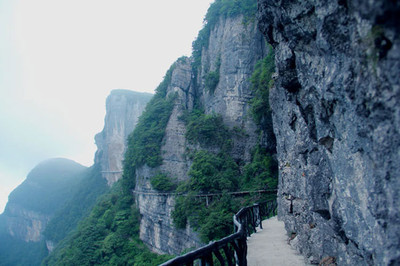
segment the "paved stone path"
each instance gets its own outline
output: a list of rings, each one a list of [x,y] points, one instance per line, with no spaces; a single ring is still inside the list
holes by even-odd
[[[291,266],[306,265],[302,256],[287,243],[287,236],[286,231],[284,228],[284,223],[277,220],[276,216],[269,219],[262,221],[263,229],[257,229],[257,233],[252,234],[248,239],[248,251],[247,258],[248,266],[269,266],[267,265]]]

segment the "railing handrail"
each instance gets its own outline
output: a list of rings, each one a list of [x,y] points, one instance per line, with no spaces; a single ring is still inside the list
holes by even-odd
[[[269,190],[264,190],[244,191],[239,191],[215,193],[211,193],[195,194],[189,196],[196,197],[209,197],[225,195],[239,195],[243,194],[270,193],[276,193],[276,190],[268,189]],[[174,192],[158,192],[150,191],[132,190],[132,193],[137,194],[149,195],[168,196],[187,196],[190,194],[182,192],[180,193]]]
[[[214,241],[204,246],[180,256],[174,258],[160,265],[163,266],[188,265],[193,265],[195,260],[200,259],[201,261],[201,265],[213,265],[213,252],[222,265],[225,265],[225,260],[222,256],[220,251],[222,248],[225,253],[228,266],[233,265],[232,260],[238,265],[243,266],[247,266],[246,254],[247,256],[247,236],[250,236],[251,231],[256,231],[256,227],[259,226],[262,228],[262,215],[272,215],[276,210],[276,199],[274,199],[241,208],[233,217],[233,220],[236,232],[217,241]],[[266,206],[267,210],[263,211],[262,206]],[[268,204],[271,205],[268,214]],[[252,230],[249,230],[249,225],[251,225]],[[232,247],[228,247],[229,243]]]

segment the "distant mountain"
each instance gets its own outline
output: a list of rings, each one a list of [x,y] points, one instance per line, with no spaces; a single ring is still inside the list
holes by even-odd
[[[19,186],[9,195],[9,199],[4,212],[0,217],[0,265],[33,265],[40,264],[41,259],[48,254],[44,241],[43,232],[46,226],[57,210],[63,207],[69,199],[75,192],[87,173],[87,168],[73,161],[66,159],[58,158],[45,161],[36,166],[28,175],[25,181]]]
[[[10,194],[8,203],[4,212],[0,217],[0,265],[40,265],[45,257],[61,242],[60,246],[64,246],[63,241],[77,226],[82,219],[87,217],[100,196],[109,190],[110,186],[122,176],[122,162],[128,136],[136,126],[138,119],[152,95],[147,93],[141,93],[125,90],[113,90],[107,99],[106,106],[107,111],[104,128],[95,138],[98,149],[95,156],[95,163],[92,167],[88,168],[66,159],[52,159],[44,162],[35,167],[29,174],[26,180]]]

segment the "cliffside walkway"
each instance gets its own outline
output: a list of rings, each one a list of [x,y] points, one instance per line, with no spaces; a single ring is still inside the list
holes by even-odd
[[[283,222],[279,221],[275,215],[274,217],[262,221],[262,228],[264,229],[257,228],[257,232],[252,234],[251,236],[247,238],[247,244],[248,248],[247,253],[247,266],[254,266],[277,265],[292,266],[305,265],[303,257],[296,252],[287,242],[287,237]]]
[[[235,231],[236,232],[220,240],[211,242],[207,245],[185,254],[174,258],[160,265],[163,266],[173,266],[190,265],[213,266],[217,260],[222,265],[232,266],[234,265],[245,266],[284,265],[282,266],[301,265],[305,265],[303,258],[292,249],[286,241],[287,237],[283,222],[279,222],[276,217],[277,207],[276,199],[266,201],[249,206],[240,209],[233,217]],[[262,217],[273,217],[268,219],[262,221]]]
[[[234,230],[236,232],[220,240],[208,243],[209,244],[181,256],[176,257],[160,265],[163,266],[178,266],[182,265],[193,266],[196,262],[194,261],[199,261],[199,265],[206,266],[206,265],[213,266],[215,261],[219,261],[220,265],[226,265],[231,266],[236,265],[243,266],[247,266],[247,249],[248,251],[247,239],[253,232],[257,232],[257,228],[262,229],[262,217],[270,217],[276,215],[277,207],[277,202],[275,198],[267,201],[251,205],[241,209],[233,216]]]

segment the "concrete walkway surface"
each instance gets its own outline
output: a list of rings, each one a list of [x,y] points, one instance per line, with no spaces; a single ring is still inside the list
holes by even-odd
[[[262,221],[263,229],[257,229],[257,233],[252,234],[248,239],[247,243],[248,245],[248,249],[247,260],[248,266],[269,266],[267,265],[291,266],[306,265],[302,256],[286,242],[288,238],[284,227],[284,223],[278,220],[276,216],[269,219]]]

